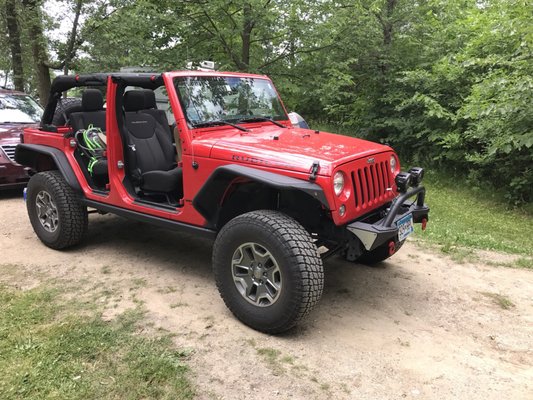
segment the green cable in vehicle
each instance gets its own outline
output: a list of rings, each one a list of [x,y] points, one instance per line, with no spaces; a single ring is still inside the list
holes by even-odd
[[[89,158],[89,162],[87,168],[88,172],[93,176],[93,169],[96,164],[100,160],[104,159],[104,152],[106,149],[106,144],[100,138],[100,134],[104,134],[101,129],[90,124],[85,130],[81,129],[76,132],[76,137],[78,144],[78,146],[82,149],[84,154]],[[82,136],[82,141],[78,136],[80,133]]]

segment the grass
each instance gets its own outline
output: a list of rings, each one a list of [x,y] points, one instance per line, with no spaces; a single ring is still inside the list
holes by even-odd
[[[112,271],[111,267],[107,265],[106,265],[101,268],[101,273],[106,274],[110,274]]]
[[[269,368],[275,376],[283,375],[285,372],[285,368],[284,368],[280,359],[281,352],[279,350],[271,348],[257,348],[256,350],[258,355],[260,355],[264,360]]]
[[[132,279],[133,289],[137,289],[146,287],[147,286],[147,282],[145,278],[134,278],[133,281]]]
[[[174,286],[166,286],[162,288],[159,288],[157,291],[157,292],[163,294],[168,294],[177,292],[178,289]]]
[[[520,268],[533,269],[533,258],[522,257],[518,259],[517,259],[514,264],[515,267]]]
[[[27,291],[23,291],[0,285],[0,375],[0,391],[2,399],[118,399],[191,399],[195,393],[187,379],[188,368],[184,363],[184,354],[174,348],[169,337],[147,338],[136,334],[137,322],[143,315],[138,310],[125,313],[115,321],[104,322],[95,308],[79,303],[62,299],[61,293],[58,289],[38,287]]]
[[[268,347],[260,348],[256,347],[256,342],[252,339],[248,339],[244,341],[254,348],[259,356],[262,358],[270,370],[272,371],[273,375],[278,376],[283,375],[286,371],[285,366],[288,365],[295,367],[295,360],[292,356],[288,355],[282,356],[281,351],[273,348]]]
[[[492,299],[494,303],[503,309],[508,310],[514,307],[515,307],[515,305],[510,299],[505,296],[501,294],[490,292],[479,292],[483,295],[487,297]]]
[[[416,236],[428,242],[442,246],[443,252],[452,252],[463,251],[467,257],[469,252],[465,248],[492,250],[525,256],[518,266],[530,267],[533,254],[533,217],[527,212],[522,210],[510,209],[504,204],[478,190],[473,189],[462,183],[434,174],[428,174],[424,183],[427,189],[426,201],[431,208],[428,229],[422,233],[417,232]]]
[[[184,302],[176,302],[178,303],[174,303],[170,304],[170,308],[172,309],[180,307],[188,307],[189,305],[188,303]]]

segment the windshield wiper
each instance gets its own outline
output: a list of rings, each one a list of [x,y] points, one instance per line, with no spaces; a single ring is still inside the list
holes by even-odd
[[[271,118],[260,116],[252,116],[252,117],[240,119],[236,122],[258,122],[267,121],[272,123],[282,128],[287,128],[286,126],[276,121]]]
[[[239,125],[223,120],[212,120],[210,121],[203,122],[197,123],[193,123],[192,126],[196,128],[199,127],[206,127],[220,125],[226,125],[231,126],[242,131],[249,132],[249,129],[243,127]]]

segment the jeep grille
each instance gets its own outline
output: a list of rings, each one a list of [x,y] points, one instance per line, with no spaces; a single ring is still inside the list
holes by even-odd
[[[9,159],[13,162],[15,162],[15,153],[16,145],[2,145],[0,147]]]
[[[379,161],[372,165],[358,168],[351,172],[351,176],[354,192],[355,205],[357,209],[367,206],[372,206],[374,203],[381,202],[386,198],[394,194],[388,189],[392,187],[392,179],[389,173],[390,170],[389,161]]]

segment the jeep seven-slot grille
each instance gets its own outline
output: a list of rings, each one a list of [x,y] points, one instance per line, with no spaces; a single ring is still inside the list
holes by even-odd
[[[12,162],[15,162],[15,151],[16,145],[2,145],[0,147],[7,156]]]
[[[389,161],[381,161],[355,170],[351,172],[351,177],[355,195],[354,196],[356,208],[367,206],[371,206],[375,202],[382,201],[387,193],[387,189],[393,186],[388,172],[389,170]]]

